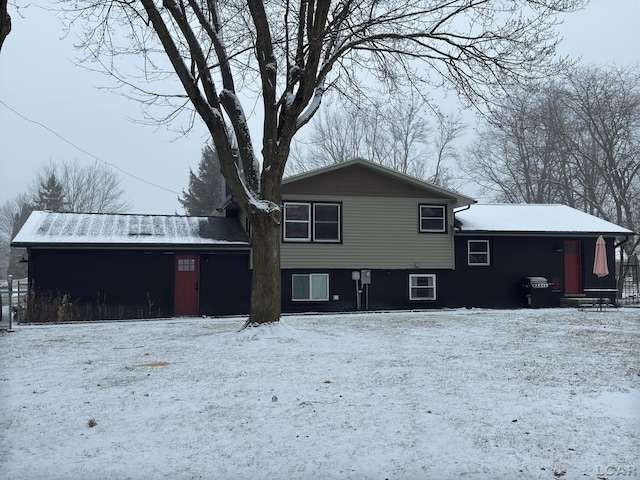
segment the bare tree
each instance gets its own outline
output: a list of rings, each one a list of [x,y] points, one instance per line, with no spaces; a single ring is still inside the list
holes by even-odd
[[[346,161],[356,157],[364,157],[368,154],[362,151],[362,134],[366,129],[364,120],[365,116],[354,109],[344,108],[324,109],[317,114],[310,125],[312,129],[309,136],[294,143],[287,167],[287,174],[295,174]]]
[[[369,105],[358,105],[350,103],[320,112],[311,122],[312,130],[305,140],[295,143],[287,169],[288,175],[357,158],[364,158],[412,176],[443,186],[452,186],[454,180],[447,165],[458,157],[455,143],[465,128],[460,115],[445,114],[422,99],[411,98],[410,94],[387,101],[374,101]],[[428,121],[431,116],[434,122]]]
[[[408,98],[406,99],[398,99],[390,105],[388,110],[382,118],[388,127],[382,130],[382,140],[386,146],[387,152],[383,153],[384,157],[379,159],[379,161],[402,173],[412,175],[418,178],[426,178],[429,139],[432,133],[432,128],[424,114],[425,102]],[[383,134],[386,130],[388,135]]]
[[[458,163],[460,159],[458,151],[455,145],[456,140],[462,135],[467,126],[463,121],[461,114],[445,114],[440,111],[436,112],[437,120],[437,129],[433,144],[435,151],[435,164],[433,169],[433,173],[427,180],[431,183],[444,187],[453,188],[456,181],[448,165],[451,162]]]
[[[563,183],[559,176],[562,166],[567,164],[567,156],[560,146],[561,133],[558,129],[558,118],[560,105],[558,101],[562,93],[552,85],[548,85],[544,88],[524,90],[519,90],[506,97],[501,104],[493,109],[492,114],[479,130],[469,152],[470,161],[459,164],[461,168],[467,175],[468,179],[493,192],[494,199],[510,203],[552,203],[558,201]]]
[[[64,209],[68,211],[90,213],[121,213],[131,208],[131,203],[125,199],[125,193],[120,176],[112,169],[106,165],[98,162],[88,165],[82,164],[76,160],[71,162],[64,161],[60,164],[50,163],[43,166],[37,174],[32,186],[32,196],[36,199],[38,188],[45,183],[51,176],[55,176],[62,188],[61,194],[64,198]]]
[[[130,209],[130,203],[124,199],[124,192],[119,175],[102,163],[83,165],[76,161],[59,164],[50,163],[42,166],[37,172],[28,191],[9,200],[0,207],[0,272],[6,271],[7,267],[13,273],[25,270],[24,264],[17,264],[23,250],[19,249],[19,255],[8,246],[34,209],[42,208],[63,211],[94,213],[119,213]]]
[[[559,66],[551,63],[559,39],[554,29],[558,13],[570,11],[585,4],[582,0],[460,0],[444,1],[310,0],[276,2],[197,0],[130,1],[64,0],[74,20],[86,26],[83,45],[88,51],[87,59],[94,59],[125,87],[150,79],[160,80],[157,92],[149,84],[137,85],[149,103],[168,101],[175,109],[163,119],[173,119],[181,108],[191,107],[207,127],[221,160],[221,170],[234,194],[235,200],[251,221],[253,240],[253,278],[249,326],[280,320],[280,258],[281,184],[293,137],[317,112],[327,91],[333,90],[349,96],[365,89],[365,80],[376,79],[389,89],[402,83],[414,86],[448,83],[472,102],[487,95],[487,89],[516,83],[532,76],[547,76]],[[240,93],[248,94],[254,91],[262,101],[261,159],[257,157]],[[142,71],[142,78],[133,78],[118,68],[117,57],[134,57]],[[233,161],[225,121],[232,125],[237,139],[244,180]],[[180,82],[181,89],[169,93],[163,53]]]
[[[3,238],[0,241],[0,275],[2,275],[2,278],[6,278],[6,274],[8,273],[9,264],[10,260],[10,248],[9,244],[10,240],[8,241]]]
[[[31,202],[29,197],[25,192],[4,202],[0,207],[0,237],[4,240],[9,240],[15,229],[14,220],[15,222],[15,217],[22,209],[23,205],[27,205]]]
[[[417,102],[397,99],[389,102],[373,101],[369,104],[359,105],[348,103],[319,113],[311,122],[312,129],[308,137],[301,143],[307,148],[300,148],[292,153],[288,169],[288,173],[296,173],[356,158],[365,158],[405,173],[424,178],[426,169],[425,163],[427,146],[432,129],[423,115],[423,110]]]
[[[26,276],[26,264],[18,264],[22,253],[27,250],[21,249],[17,252],[12,252],[10,245],[11,240],[15,236],[26,220],[32,210],[30,195],[24,193],[8,200],[0,206],[0,275],[4,278],[6,273],[11,273],[17,278],[21,278]]]
[[[580,173],[577,178],[586,210],[593,212],[606,219],[635,231],[640,228],[640,67],[613,68],[585,67],[571,72],[568,77],[567,93],[564,98],[569,112],[567,124],[577,126],[574,130],[564,129],[564,141]]]
[[[585,67],[569,71],[565,76],[536,89],[522,90],[511,96],[493,114],[490,122],[484,125],[471,150],[471,161],[462,166],[470,177],[483,186],[494,191],[494,199],[510,202],[543,203],[563,203],[595,215],[635,231],[640,227],[640,70],[636,67],[625,68],[609,67]],[[638,245],[637,241],[627,247],[631,249]]]

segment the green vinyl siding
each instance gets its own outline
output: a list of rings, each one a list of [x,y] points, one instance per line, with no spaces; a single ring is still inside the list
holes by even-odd
[[[323,244],[319,243],[292,243],[284,242],[281,246],[281,266],[286,269],[315,268],[313,269],[332,268],[427,269],[454,269],[453,238],[451,230],[451,207],[447,206],[447,233],[419,233],[419,205],[432,203],[442,205],[442,200],[408,198],[348,197],[331,197],[299,196],[285,199],[292,201],[309,201],[342,202],[342,243]]]

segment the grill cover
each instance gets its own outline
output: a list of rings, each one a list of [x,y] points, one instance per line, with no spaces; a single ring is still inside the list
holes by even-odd
[[[548,280],[544,277],[539,277],[535,276],[537,277],[527,277],[527,281],[529,286],[532,288],[547,288],[549,287]]]

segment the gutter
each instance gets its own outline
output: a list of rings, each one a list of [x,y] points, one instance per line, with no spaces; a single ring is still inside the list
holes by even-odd
[[[629,236],[625,236],[623,240],[616,244],[614,242],[614,249],[618,248],[623,245],[629,241]]]
[[[453,213],[454,217],[454,230],[462,231],[460,230],[463,229],[459,226],[456,226],[455,223],[455,216],[457,213],[465,211],[471,208],[472,204],[469,204],[464,207],[454,211]]]
[[[620,247],[620,256],[619,275],[617,280],[617,284],[616,286],[618,290],[618,295],[621,297],[623,293],[624,279],[624,250]],[[628,242],[630,237],[628,234],[623,240],[616,244],[614,240],[614,264],[615,262],[615,250]],[[615,267],[614,269],[614,278],[615,276]]]

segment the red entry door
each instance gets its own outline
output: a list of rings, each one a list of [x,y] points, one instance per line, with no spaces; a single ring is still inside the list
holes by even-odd
[[[176,255],[175,260],[175,293],[174,316],[197,316],[199,313],[199,306],[198,283],[199,278],[198,263],[198,257],[194,255]]]
[[[568,240],[564,242],[564,278],[565,294],[577,294],[582,293],[581,276],[581,264],[580,241],[572,240]]]

